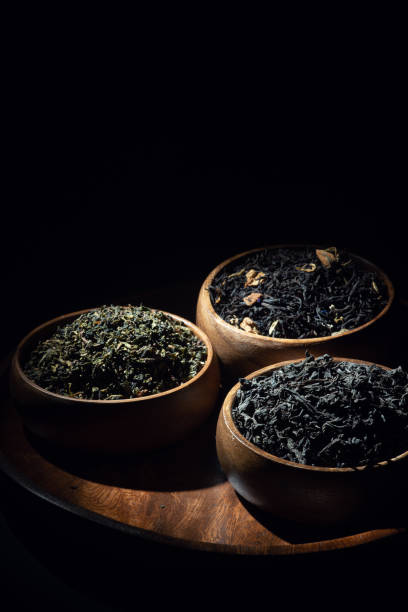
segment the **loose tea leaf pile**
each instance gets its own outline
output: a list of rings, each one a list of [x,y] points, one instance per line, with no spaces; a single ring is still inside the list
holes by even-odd
[[[374,463],[394,457],[408,450],[408,375],[401,367],[391,370],[347,362],[335,362],[328,354],[315,358],[307,353],[305,359],[297,363],[288,365],[250,380],[242,379],[232,410],[232,417],[239,430],[248,440],[264,450],[283,459],[303,464],[327,467],[355,467]]]
[[[69,324],[59,327],[55,333],[36,347],[24,367],[25,374],[43,388],[56,393],[82,399],[113,400],[139,397],[171,389],[194,377],[203,366],[207,356],[207,348],[186,325],[159,311],[155,311],[143,306],[103,306],[81,315]]]
[[[388,297],[387,287],[378,275],[365,269],[345,252],[330,246],[326,249],[300,248],[263,249],[234,261],[218,273],[208,288],[212,305],[219,316],[232,325],[251,333],[280,338],[309,338],[329,336],[360,326],[375,317],[386,305]]]

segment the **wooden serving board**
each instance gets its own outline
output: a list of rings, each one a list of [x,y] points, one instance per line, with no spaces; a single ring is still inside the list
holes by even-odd
[[[401,512],[394,512],[393,516],[367,520],[367,524],[326,529],[312,528],[276,520],[258,511],[238,497],[220,470],[215,449],[215,429],[218,409],[204,426],[187,440],[172,447],[144,455],[116,458],[72,455],[46,446],[35,440],[26,432],[11,400],[7,398],[3,401],[0,434],[0,468],[23,487],[53,504],[86,518],[140,537],[183,548],[239,555],[290,555],[300,553],[338,550],[357,546],[406,532],[406,523]]]
[[[244,556],[277,556],[340,550],[358,546],[407,533],[408,524],[407,499],[402,499],[398,508],[391,508],[387,516],[368,518],[363,524],[324,528],[309,527],[275,519],[269,515],[258,511],[240,498],[226,480],[219,466],[215,446],[215,427],[223,397],[230,387],[225,384],[221,391],[218,405],[210,419],[190,438],[169,448],[146,454],[118,458],[73,455],[48,447],[31,437],[25,430],[7,391],[7,359],[0,370],[0,377],[3,389],[0,414],[0,468],[24,489],[57,506],[84,518],[141,538],[185,549]],[[401,335],[404,325],[391,337],[396,339],[394,362],[387,365],[408,367],[406,349],[406,338]],[[398,303],[405,320],[408,304],[405,300]],[[170,312],[179,312],[177,304],[164,304]],[[144,302],[155,307],[154,297]],[[191,321],[192,314],[182,312]]]

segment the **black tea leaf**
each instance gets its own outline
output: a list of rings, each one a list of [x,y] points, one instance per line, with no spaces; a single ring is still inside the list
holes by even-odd
[[[249,380],[241,379],[232,410],[232,417],[239,431],[251,442],[260,448],[280,458],[307,465],[326,467],[354,467],[373,464],[390,459],[408,450],[408,374],[399,367],[392,370],[344,361],[336,361],[328,354],[315,358],[307,353],[306,358],[299,362],[287,365]]]
[[[261,249],[233,261],[216,275],[208,289],[211,302],[218,315],[230,324],[245,331],[270,337],[299,339],[330,336],[358,327],[374,318],[386,306],[388,299],[388,290],[382,279],[374,272],[363,267],[358,260],[351,257],[344,251],[339,251],[334,247],[319,250],[309,247]]]

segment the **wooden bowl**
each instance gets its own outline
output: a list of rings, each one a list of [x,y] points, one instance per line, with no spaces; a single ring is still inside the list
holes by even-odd
[[[240,383],[237,383],[226,395],[217,423],[216,438],[217,455],[222,469],[235,491],[245,500],[256,507],[277,517],[303,523],[327,525],[352,521],[382,512],[397,494],[402,472],[405,480],[408,463],[408,451],[388,461],[381,462],[373,466],[364,466],[353,468],[319,467],[300,464],[282,459],[263,450],[247,440],[239,431],[233,420],[231,411]],[[271,365],[250,374],[245,378],[250,379],[286,365],[302,361],[298,359]],[[376,365],[366,361],[354,359],[333,358],[335,362],[348,361],[359,364]],[[385,369],[391,369],[385,366],[379,366]]]
[[[172,318],[185,324],[207,347],[207,358],[205,364],[196,376],[177,387],[160,393],[133,399],[109,400],[87,400],[68,397],[45,390],[28,378],[23,372],[22,367],[30,351],[40,341],[50,336],[57,327],[66,324],[92,308],[64,315],[44,323],[29,333],[19,344],[12,358],[10,378],[11,395],[27,429],[41,439],[59,446],[76,450],[121,453],[153,450],[176,442],[186,437],[203,423],[215,407],[219,389],[219,367],[217,358],[205,333],[189,321],[179,316],[167,312]]]
[[[388,335],[385,329],[384,321],[394,299],[395,292],[392,283],[385,273],[375,265],[356,255],[347,253],[367,269],[376,272],[383,280],[388,290],[388,300],[381,312],[368,322],[358,327],[335,335],[305,339],[274,338],[247,332],[228,323],[216,313],[210,299],[208,288],[217,274],[225,267],[235,260],[264,249],[293,248],[306,245],[274,245],[244,252],[228,259],[213,269],[204,281],[200,290],[196,310],[196,323],[208,336],[218,357],[226,378],[232,380],[273,363],[304,357],[307,349],[316,356],[328,353],[334,356],[353,357],[383,362],[388,360],[388,352],[391,348],[388,343]],[[379,343],[377,339],[382,332],[384,337]]]

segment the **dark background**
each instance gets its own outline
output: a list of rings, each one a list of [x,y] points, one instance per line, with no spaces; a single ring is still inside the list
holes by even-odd
[[[171,305],[175,293],[182,292],[184,312],[193,314],[199,286],[215,264],[243,250],[281,242],[309,242],[348,248],[380,265],[391,276],[399,295],[408,295],[406,267],[406,154],[404,81],[398,58],[403,56],[394,12],[388,26],[384,10],[377,25],[372,10],[361,19],[338,9],[334,18],[320,10],[308,23],[298,11],[285,20],[255,14],[254,24],[236,22],[238,10],[223,21],[218,10],[200,38],[198,29],[205,21],[205,10],[196,17],[184,9],[176,14],[177,28],[156,8],[152,25],[142,17],[115,20],[110,6],[108,24],[102,23],[100,7],[88,22],[84,11],[65,10],[62,16],[35,6],[35,15],[21,10],[14,24],[6,18],[3,87],[2,135],[1,284],[0,351],[7,356],[23,335],[52,316],[104,303],[158,292]],[[382,585],[394,594],[400,581],[392,543],[311,558],[267,560],[267,575],[261,584],[257,570],[266,564],[248,563],[255,571],[247,576],[238,560],[208,558],[200,561],[110,534],[85,520],[76,519],[0,477],[0,606],[10,594],[13,602],[4,609],[99,610],[134,609],[147,604],[167,610],[170,604],[213,607],[220,589],[228,592],[228,604],[250,600],[252,607],[263,589],[269,604],[275,604],[281,588],[290,605],[295,596],[328,607],[323,585],[338,599],[343,591],[354,602],[353,585],[363,583],[364,601]],[[334,24],[341,26],[337,38]]]
[[[407,294],[405,243],[405,182],[401,173],[402,160],[389,141],[370,136],[352,139],[340,130],[303,133],[278,122],[275,130],[250,133],[237,130],[206,130],[165,134],[158,130],[133,137],[101,138],[100,131],[87,131],[86,121],[54,129],[52,123],[16,145],[7,159],[5,176],[11,187],[3,211],[2,238],[2,281],[3,291],[1,327],[3,353],[12,348],[21,336],[39,323],[63,313],[131,297],[136,300],[142,290],[168,285],[170,294],[176,285],[192,286],[189,307],[192,313],[200,284],[215,265],[238,252],[269,244],[300,242],[343,247],[375,262],[389,274],[398,292]]]
[[[189,126],[172,131],[146,127],[137,134],[121,128],[109,136],[102,118],[90,129],[90,119],[69,120],[69,113],[48,116],[45,109],[35,129],[20,127],[7,152],[1,247],[2,281],[1,351],[6,356],[24,334],[37,325],[60,314],[115,301],[138,300],[147,295],[168,295],[163,306],[174,303],[177,292],[184,295],[180,314],[193,316],[199,288],[207,274],[221,261],[244,250],[277,243],[315,243],[346,248],[380,265],[393,280],[398,296],[408,296],[405,217],[406,195],[403,159],[397,149],[399,137],[387,129],[362,131],[357,116],[352,125],[338,121],[338,114],[322,122],[318,131],[314,122],[300,130],[294,116],[284,120],[276,114],[272,127],[244,130],[238,118],[227,130],[221,118],[201,124],[202,115],[194,116]],[[110,542],[112,536],[78,519],[55,516],[56,511],[5,482],[2,525],[4,594],[9,589],[19,602],[58,605],[60,609],[118,609],[130,602],[134,593],[147,590],[146,572],[155,567],[164,590],[159,594],[154,582],[148,588],[151,599],[164,605],[175,598],[174,589],[186,590],[179,582],[192,562],[191,556],[178,557],[143,543]],[[370,559],[371,550],[323,558],[318,568],[308,559],[310,571],[333,573],[354,561],[354,573]],[[306,565],[300,558],[269,563],[270,571],[279,572],[279,581],[292,572],[304,574]],[[208,582],[219,579],[208,568],[243,570],[234,560],[212,559],[204,562]],[[85,538],[81,551],[87,546],[98,554],[75,560],[75,538]],[[104,555],[118,554],[116,577],[104,571]],[[392,554],[384,543],[376,548],[377,559]],[[67,555],[52,542],[52,532],[67,548]],[[195,584],[202,594],[203,577],[198,572]],[[68,571],[77,564],[75,582]],[[117,564],[110,557],[108,568]],[[67,533],[58,532],[62,523]],[[257,563],[250,564],[257,574]]]

